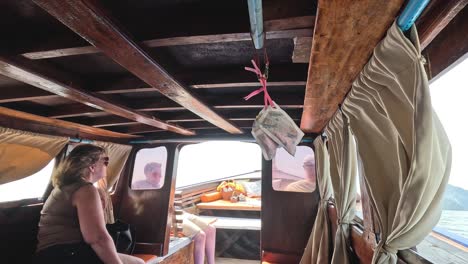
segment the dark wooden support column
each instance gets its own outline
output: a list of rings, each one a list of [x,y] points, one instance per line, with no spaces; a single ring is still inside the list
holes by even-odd
[[[99,5],[97,1],[85,0],[68,1],[58,0],[34,0],[34,2],[74,31],[108,56],[115,61],[163,94],[209,122],[231,133],[240,134],[241,130],[219,115],[184,88],[180,83],[171,76],[145,52],[130,37],[117,27],[113,20]]]
[[[139,113],[127,107],[118,104],[95,94],[93,94],[80,87],[72,78],[43,63],[34,62],[20,57],[12,58],[0,57],[0,73],[14,79],[31,85],[61,96],[87,105],[96,109],[120,116],[142,123],[162,129],[186,135],[194,135],[192,131],[170,124],[165,123],[159,120],[145,114]]]
[[[307,82],[301,126],[302,130],[306,132],[321,132],[342,101],[351,87],[352,83],[369,59],[375,46],[382,38],[395,19],[405,0],[376,0],[354,1],[330,0],[319,0],[309,67],[309,73]]]

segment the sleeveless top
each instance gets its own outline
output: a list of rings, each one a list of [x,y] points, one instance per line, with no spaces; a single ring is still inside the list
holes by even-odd
[[[55,187],[46,201],[41,212],[39,224],[39,229],[37,237],[38,243],[36,253],[46,248],[54,245],[75,243],[84,241],[81,232],[78,219],[77,208],[72,205],[72,196],[75,191],[84,186],[93,183],[82,181],[72,184],[60,187],[61,188]]]

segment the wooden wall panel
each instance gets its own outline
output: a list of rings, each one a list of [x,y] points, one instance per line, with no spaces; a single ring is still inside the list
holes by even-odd
[[[273,190],[272,183],[272,162],[263,160],[262,167],[262,207],[261,218],[262,222],[261,241],[261,246],[262,250],[270,253],[278,253],[283,255],[302,256],[305,247],[309,238],[316,216],[319,200],[319,196],[318,187],[313,193],[282,192]]]
[[[174,164],[174,157],[176,150],[176,144],[169,144],[164,145],[167,149],[167,157],[166,174],[164,180],[164,185],[161,189],[155,190],[130,190],[130,185],[136,154],[140,148],[144,148],[162,146],[162,145],[147,145],[133,149],[125,167],[124,172],[119,181],[113,200],[115,206],[116,218],[124,221],[132,225],[136,230],[136,241],[139,243],[162,244],[162,252],[140,252],[138,253],[151,254],[161,256],[168,253],[170,228],[167,223],[171,220],[170,209],[175,189],[175,175],[173,178]],[[159,247],[153,246],[155,251]],[[152,248],[148,244],[148,248]]]

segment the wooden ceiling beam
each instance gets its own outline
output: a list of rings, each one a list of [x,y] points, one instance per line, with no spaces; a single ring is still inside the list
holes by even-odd
[[[50,93],[41,89],[38,89],[29,85],[21,85],[23,86],[4,87],[0,95],[0,103],[8,103],[26,101],[49,98],[60,98],[60,96]]]
[[[79,124],[62,120],[53,119],[10,109],[4,107],[0,107],[0,125],[6,127],[28,131],[45,134],[91,139],[109,139],[118,140],[135,138],[136,136],[123,133],[115,132],[103,129]]]
[[[375,46],[383,37],[395,19],[405,0],[373,0],[353,1],[331,0],[319,0],[313,40],[309,65],[309,71],[304,102],[304,108],[301,123],[301,129],[305,132],[321,132],[335,112],[349,90],[352,83],[369,59]]]
[[[38,63],[19,57],[0,57],[0,73],[8,77],[31,85],[66,98],[76,101],[99,110],[120,116],[142,123],[162,129],[186,135],[190,135],[195,134],[191,131],[171,124],[167,124],[160,120],[154,118],[145,114],[139,113],[125,106],[116,103],[99,95],[91,93],[82,88],[74,79],[44,63]]]
[[[420,39],[421,50],[425,49],[429,44],[449,23],[468,3],[468,0],[435,0],[437,1],[432,1],[431,5],[427,11],[417,22],[417,27]]]
[[[240,96],[225,95],[223,96],[209,96],[204,98],[214,109],[260,109],[264,107],[263,102],[263,98],[256,97],[246,101]],[[110,115],[109,114],[86,106],[81,104],[73,104],[69,105],[65,105],[55,108],[55,110],[48,111],[49,117],[58,118],[67,118],[84,116],[93,117]],[[164,111],[185,111],[186,109],[178,105],[172,101],[162,96],[161,98],[148,100],[139,100],[129,106],[141,112],[159,112],[157,113],[151,113],[157,115]],[[302,96],[291,94],[283,94],[276,98],[274,94],[272,94],[277,103],[284,109],[303,109],[303,100]]]
[[[109,128],[110,130],[121,133],[137,135],[138,134],[148,133],[155,132],[163,132],[163,130],[158,129],[142,124],[136,124],[131,126],[121,127],[115,127]],[[203,120],[199,122],[192,122],[185,125],[193,130],[208,129],[215,129],[215,126]],[[251,128],[254,120],[245,120],[237,121],[233,122],[239,127],[246,129]]]
[[[220,69],[207,69],[203,71],[184,71],[174,74],[176,78],[182,81],[192,88],[197,89],[216,89],[234,87],[258,87],[259,83],[255,76],[248,74],[239,66],[238,68]],[[116,77],[110,76],[96,77],[96,81],[86,87],[88,91],[104,94],[135,93],[157,91],[137,77],[131,76]],[[289,86],[305,86],[307,77],[307,65],[293,64],[288,64],[284,65],[271,65],[268,87]],[[36,100],[59,98],[60,96],[29,86],[22,87],[13,87],[8,89],[0,94],[0,103],[19,102],[23,101]]]
[[[468,32],[468,6],[464,6],[466,7],[458,13],[458,14],[440,33],[427,47],[425,50],[425,54],[427,57],[430,70],[429,78],[436,78],[443,73],[463,57],[468,57],[468,34],[464,34],[460,32]]]
[[[59,95],[49,93],[49,92],[28,86],[16,87],[7,88],[5,92],[0,94],[0,103],[6,103],[26,101],[41,100],[61,98]],[[260,83],[256,82],[239,82],[235,83],[206,83],[190,85],[188,86],[194,89],[210,89],[233,88],[258,87]],[[155,92],[154,87],[142,87],[134,86],[134,88],[128,87],[129,88],[124,88],[100,87],[103,89],[98,89],[94,93],[105,94],[113,94],[134,93]],[[268,87],[281,87],[302,86],[306,86],[306,81],[278,81],[276,82],[268,82]]]
[[[193,95],[169,74],[125,33],[113,21],[113,19],[96,1],[88,0],[66,1],[58,0],[35,0],[33,1],[46,11],[78,34],[109,57],[166,96],[211,123],[231,133],[237,134],[242,132],[241,130],[219,115]]]
[[[315,21],[315,16],[302,16],[298,17],[294,17],[265,21],[266,39],[276,39],[302,37],[311,37],[313,33],[313,25]],[[220,33],[219,34],[201,35],[186,36],[166,38],[146,40],[139,43],[142,47],[149,48],[163,47],[183,45],[205,44],[214,43],[222,43],[240,41],[250,41],[251,39],[250,33]],[[93,54],[102,53],[99,49],[93,46],[82,46],[78,47],[68,47],[37,50],[23,53],[22,56],[32,59],[44,59],[78,55]]]
[[[139,123],[120,117],[116,116],[102,116],[93,118],[89,117],[83,117],[71,118],[65,119],[68,121],[87,125],[95,127],[99,127],[124,126],[135,125]],[[200,122],[204,120],[190,112],[186,111],[184,112],[162,112],[157,115],[160,119],[167,121],[165,122],[174,123]],[[231,121],[241,121],[254,120],[258,113],[258,109],[229,109],[229,111],[222,111],[223,115]],[[302,113],[301,109],[286,109],[286,111],[290,116],[294,120],[300,120],[301,114]]]

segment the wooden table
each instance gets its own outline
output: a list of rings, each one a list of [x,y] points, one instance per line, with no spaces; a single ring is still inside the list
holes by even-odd
[[[213,210],[233,210],[254,211],[261,211],[261,206],[260,199],[253,199],[251,198],[244,202],[239,202],[233,203],[229,201],[221,200],[214,201],[212,202],[200,203],[196,204],[198,209]]]

